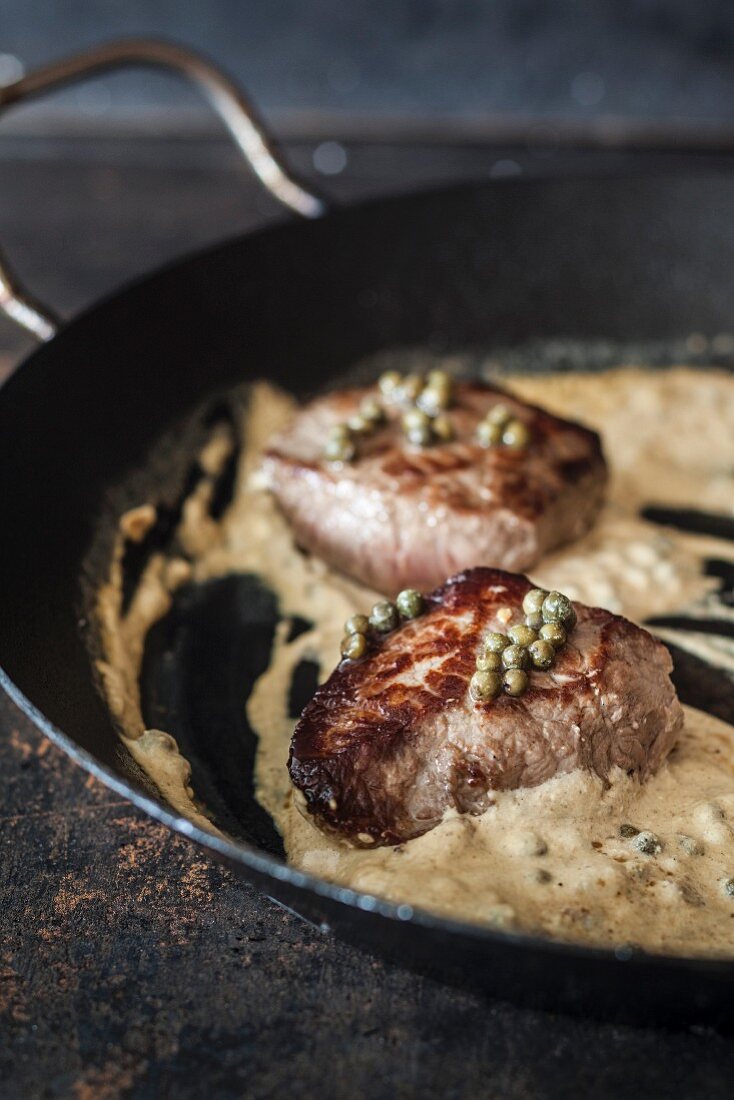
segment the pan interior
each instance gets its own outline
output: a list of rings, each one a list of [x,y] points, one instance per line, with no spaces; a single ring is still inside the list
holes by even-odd
[[[147,634],[141,680],[143,716],[147,727],[170,731],[191,764],[194,790],[218,828],[231,836],[282,857],[283,845],[272,821],[255,797],[254,766],[258,740],[247,719],[247,701],[258,679],[269,665],[275,630],[280,620],[277,599],[257,575],[232,573],[197,585],[187,584],[175,591],[170,610]],[[588,342],[566,341],[531,345],[493,354],[493,362],[505,360],[519,373],[557,371],[561,353],[566,364],[583,363],[587,370],[636,359],[662,367],[677,360],[681,349],[664,345],[636,347],[606,341]],[[669,644],[674,660],[674,681],[682,702],[734,724],[734,692],[721,671],[681,648]],[[289,714],[295,721],[317,685],[317,666],[305,660],[295,668],[289,696]],[[425,361],[426,353],[419,350],[395,356],[408,369]],[[304,621],[290,620],[285,624],[290,639],[312,625]],[[483,358],[476,352],[464,357],[464,370],[470,373]],[[730,599],[731,571],[721,578],[722,600]],[[350,371],[350,378],[373,375],[374,369],[368,366]],[[219,495],[218,509],[226,508],[231,481]],[[134,559],[128,563],[134,576],[139,574],[144,562]],[[211,423],[211,411],[202,411],[201,423]],[[244,399],[240,390],[232,398],[233,408]],[[720,570],[723,563],[711,561],[706,569]]]

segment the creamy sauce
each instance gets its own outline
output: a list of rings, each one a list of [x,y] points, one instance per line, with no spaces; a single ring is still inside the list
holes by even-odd
[[[174,807],[201,824],[207,821],[190,788],[190,773],[172,738],[143,728],[138,685],[145,633],[169,609],[172,591],[184,580],[202,581],[232,572],[257,572],[277,595],[283,620],[277,629],[270,666],[257,682],[247,703],[248,717],[260,740],[256,769],[257,795],[283,834],[289,861],[302,869],[367,892],[463,919],[598,944],[633,942],[652,949],[689,953],[734,954],[734,902],[723,885],[734,873],[734,729],[690,709],[681,743],[659,774],[642,787],[620,773],[606,792],[592,776],[577,771],[530,790],[501,793],[494,807],[479,818],[450,815],[432,832],[397,848],[358,851],[324,836],[299,810],[284,766],[294,722],[288,715],[288,694],[293,671],[303,658],[316,661],[323,679],[336,663],[344,619],[369,607],[377,595],[332,572],[324,563],[298,552],[287,526],[257,479],[257,461],[265,441],[292,414],[291,400],[264,383],[256,386],[243,429],[245,443],[234,502],[219,524],[208,518],[207,506],[214,479],[232,446],[226,435],[213,439],[201,463],[208,473],[185,508],[179,540],[192,560],[151,558],[128,611],[122,612],[120,566],[123,542],[154,521],[155,513],[147,504],[122,517],[120,544],[98,604],[106,659],[99,664],[108,701],[134,755]],[[705,558],[734,559],[729,543],[660,528],[638,517],[642,504],[677,505],[734,514],[734,380],[723,372],[680,369],[664,372],[612,371],[605,374],[515,378],[507,383],[517,394],[600,429],[611,470],[609,497],[595,528],[582,540],[546,558],[532,574],[537,583],[639,620],[651,615],[686,612],[701,618],[732,616],[715,598],[716,580],[702,572]],[[723,676],[734,670],[734,647],[730,641],[675,631],[669,639],[719,666]],[[618,835],[622,823],[655,833],[662,848],[650,854],[638,850],[636,838]],[[308,619],[314,627],[288,642],[290,616]]]
[[[479,817],[449,813],[434,830],[401,846],[364,851],[325,838],[301,812],[293,799],[286,799],[281,819],[290,861],[310,873],[347,884],[358,890],[461,919],[596,944],[633,943],[671,952],[734,953],[734,899],[723,887],[734,871],[734,729],[702,713],[686,708],[686,728],[668,763],[654,779],[643,785],[619,771],[606,792],[601,781],[583,770],[560,776],[537,787],[497,793],[495,806]],[[619,836],[622,824],[654,833],[661,852],[648,855],[638,850],[639,838]]]
[[[540,584],[567,592],[572,598],[603,607],[639,622],[651,616],[684,611],[699,617],[734,618],[734,610],[711,598],[717,587],[717,579],[701,574],[702,558],[734,558],[731,545],[721,540],[669,531],[640,518],[639,511],[645,505],[683,507],[734,516],[734,378],[728,373],[679,368],[660,372],[614,370],[601,375],[561,375],[513,380],[511,389],[559,414],[581,420],[600,432],[611,473],[607,501],[594,528],[584,538],[546,558],[532,574]],[[687,633],[678,632],[670,640],[708,660],[734,670],[734,644],[706,643],[705,638],[688,639]]]

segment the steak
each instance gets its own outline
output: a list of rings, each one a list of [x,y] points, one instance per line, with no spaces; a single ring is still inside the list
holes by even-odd
[[[288,520],[300,545],[345,573],[383,593],[393,595],[407,585],[429,590],[460,569],[479,564],[521,572],[532,567],[545,553],[584,534],[592,524],[602,502],[607,473],[598,435],[571,421],[561,419],[482,382],[458,382],[449,416],[456,439],[422,449],[408,445],[401,429],[402,409],[387,406],[387,422],[373,434],[360,440],[356,461],[339,465],[323,459],[324,444],[331,430],[357,412],[363,400],[378,393],[375,388],[342,390],[314,400],[299,411],[290,427],[272,440],[262,460],[265,480]],[[502,446],[484,447],[474,439],[478,423],[499,403],[530,429],[531,442],[524,450]]]
[[[483,635],[524,622],[521,601],[532,585],[526,577],[477,567],[457,575],[427,597],[425,613],[377,641],[362,662],[342,661],[304,710],[293,736],[289,761],[290,776],[320,826],[357,844],[396,844],[426,832],[439,823],[446,810],[480,815],[492,804],[494,791],[535,786],[572,769],[587,769],[606,781],[614,767],[643,779],[662,765],[674,744],[684,716],[669,675],[673,666],[667,649],[642,628],[607,611],[575,603],[577,623],[549,672],[531,671],[528,690],[520,697],[500,696],[488,702],[475,702],[468,689]]]

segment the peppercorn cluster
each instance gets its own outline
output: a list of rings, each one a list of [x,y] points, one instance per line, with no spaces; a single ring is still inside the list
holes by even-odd
[[[528,447],[532,440],[530,429],[523,420],[513,416],[508,408],[503,404],[495,404],[479,423],[476,430],[476,439],[483,446],[487,448],[498,446],[502,446],[515,450],[523,450]]]
[[[522,605],[526,623],[510,627],[506,633],[491,632],[484,638],[482,647],[476,659],[476,670],[470,681],[470,693],[475,702],[487,702],[503,693],[512,697],[520,697],[529,687],[529,671],[533,669],[547,671],[553,666],[557,653],[565,644],[576,623],[576,614],[570,600],[560,592],[532,589],[526,594]]]
[[[364,399],[357,414],[344,423],[337,424],[332,428],[324,448],[324,456],[328,461],[341,463],[353,461],[357,457],[359,441],[377,431],[387,421],[385,405],[395,406],[403,409],[401,424],[406,440],[413,446],[422,447],[451,441],[456,433],[446,411],[450,408],[454,394],[454,381],[446,371],[434,370],[427,377],[417,374],[402,375],[396,371],[388,371],[379,376],[378,387],[381,398],[369,396]]]
[[[647,857],[656,857],[664,851],[665,845],[660,837],[649,829],[641,829],[630,823],[622,823],[619,827],[619,835],[622,839],[630,841],[633,848],[639,853]],[[687,834],[677,833],[676,837],[678,845],[687,856],[698,857],[703,856],[705,852],[704,844],[698,839]],[[727,877],[719,880],[721,888],[727,898],[734,898],[734,877]]]
[[[387,405],[402,409],[401,425],[406,441],[412,446],[421,448],[451,441],[455,438],[455,428],[448,414],[454,399],[454,381],[450,374],[441,370],[430,371],[427,376],[415,373],[404,375],[392,370],[383,373],[378,380],[379,396],[366,396],[357,413],[347,420],[332,427],[324,447],[324,456],[330,463],[350,463],[358,457],[360,441],[373,434],[387,422]],[[525,450],[532,441],[531,431],[523,420],[513,415],[506,405],[498,403],[491,408],[477,426],[475,439],[485,448],[500,446],[513,450]]]
[[[352,616],[344,623],[345,634],[341,644],[341,655],[344,660],[357,661],[366,655],[373,640],[394,630],[404,621],[415,619],[423,612],[425,604],[422,594],[414,589],[405,589],[399,593],[394,603],[387,601],[380,601],[374,605],[369,616],[360,613]]]
[[[357,413],[344,423],[337,424],[331,429],[324,448],[324,456],[328,461],[337,463],[352,462],[357,456],[359,439],[372,434],[386,422],[385,410],[377,398],[368,396],[363,400]]]

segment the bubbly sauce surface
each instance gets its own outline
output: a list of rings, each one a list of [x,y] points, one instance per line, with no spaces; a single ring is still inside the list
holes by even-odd
[[[148,504],[122,516],[119,546],[98,602],[104,657],[98,664],[109,705],[134,756],[178,812],[214,830],[190,786],[190,770],[169,734],[144,729],[138,684],[145,636],[150,626],[168,611],[176,586],[237,572],[257,572],[278,597],[281,614],[269,666],[256,683],[247,704],[249,722],[258,735],[257,796],[282,833],[289,861],[303,870],[372,894],[457,918],[598,945],[633,943],[649,949],[685,954],[734,955],[734,847],[734,728],[687,707],[685,731],[666,765],[643,786],[620,772],[606,791],[598,780],[580,770],[531,789],[498,793],[496,805],[480,817],[448,815],[436,829],[399,847],[360,851],[323,835],[301,811],[290,787],[286,763],[294,720],[288,716],[288,698],[294,669],[305,659],[316,662],[323,680],[337,663],[344,619],[371,606],[378,596],[297,550],[287,526],[257,478],[258,457],[267,439],[292,415],[292,400],[263,382],[255,386],[243,429],[244,442],[234,502],[218,523],[207,510],[216,477],[235,445],[226,429],[218,429],[199,461],[206,474],[185,506],[178,538],[188,557],[150,559],[129,607],[123,612],[121,562],[124,540],[142,538],[156,514]],[[724,540],[682,533],[647,522],[638,515],[642,505],[682,506],[734,516],[734,378],[723,372],[678,368],[667,371],[614,370],[603,374],[518,377],[501,381],[521,396],[600,430],[611,473],[608,500],[594,529],[581,540],[549,556],[533,572],[534,582],[640,621],[654,615],[685,613],[700,619],[734,617],[716,596],[719,581],[703,572],[706,558],[734,562],[734,549]],[[659,635],[717,665],[724,677],[734,674],[732,641],[702,633],[660,630]],[[289,641],[291,617],[308,620],[313,627]]]

